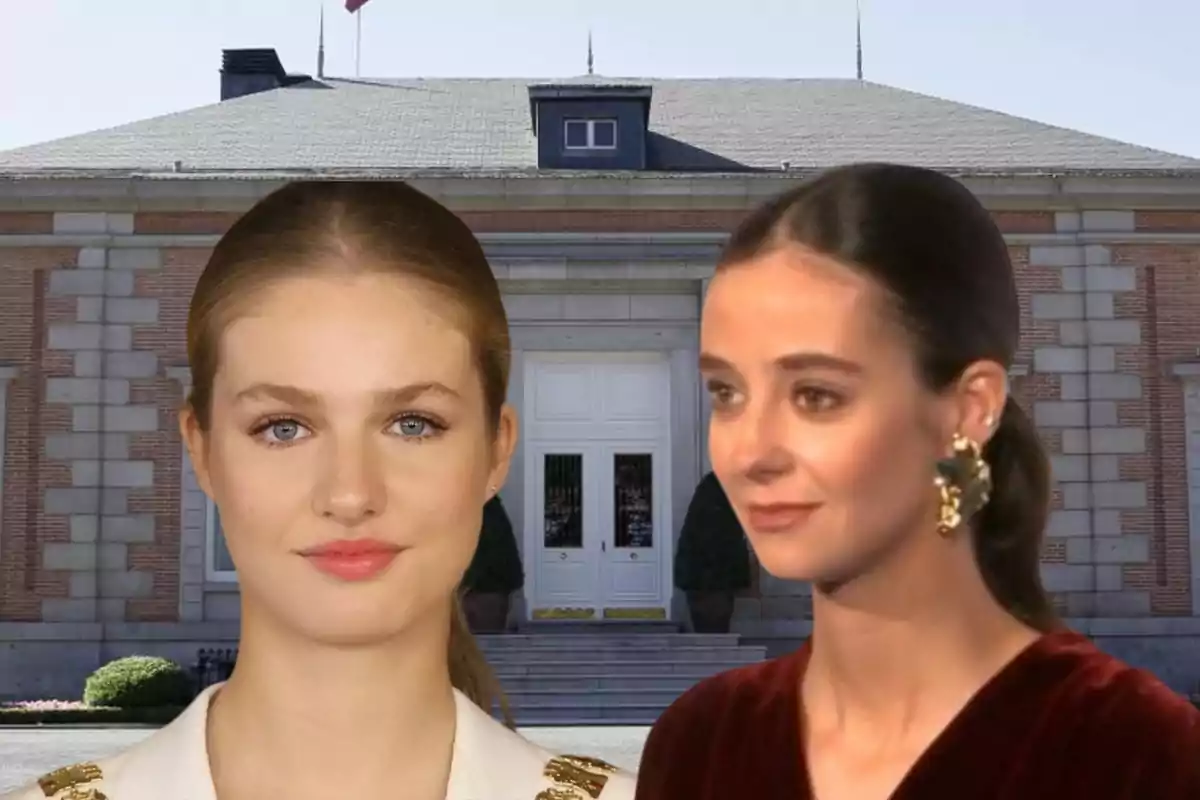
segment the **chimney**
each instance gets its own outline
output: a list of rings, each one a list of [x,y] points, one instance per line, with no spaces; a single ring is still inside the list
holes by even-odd
[[[307,75],[290,75],[285,71],[276,51],[272,48],[228,49],[223,51],[221,74],[221,97],[222,101],[310,81],[311,77]]]

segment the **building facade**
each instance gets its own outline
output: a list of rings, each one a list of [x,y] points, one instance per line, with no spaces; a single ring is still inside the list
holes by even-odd
[[[239,596],[216,511],[198,489],[178,437],[175,415],[189,387],[183,325],[191,290],[218,236],[255,200],[293,177],[406,179],[458,212],[478,234],[504,292],[515,349],[509,399],[522,418],[522,439],[503,498],[518,534],[527,580],[514,612],[521,618],[682,620],[686,614],[671,577],[675,538],[694,487],[706,471],[706,399],[696,371],[700,303],[724,237],[750,207],[824,167],[852,161],[893,160],[943,169],[961,178],[990,207],[1010,246],[1021,292],[1024,343],[1013,372],[1014,392],[1036,421],[1053,459],[1056,488],[1043,570],[1063,616],[1113,651],[1188,691],[1200,678],[1200,316],[1200,162],[856,81],[341,81],[283,75],[273,60],[227,52],[221,104],[0,155],[0,696],[73,695],[88,672],[117,654],[160,653],[188,663],[199,649],[236,642]],[[734,627],[749,639],[787,648],[808,632],[809,588],[761,575],[739,604]]]

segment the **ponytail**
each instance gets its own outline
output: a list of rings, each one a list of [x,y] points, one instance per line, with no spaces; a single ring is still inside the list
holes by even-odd
[[[996,600],[1018,619],[1039,630],[1048,630],[1057,624],[1054,609],[1042,586],[1040,572],[1042,540],[1048,517],[1051,490],[1048,461],[1035,427],[1023,410],[1011,396],[1006,401],[997,430],[984,449],[983,455],[990,468],[993,485],[989,502],[981,509],[973,522],[974,547],[978,564],[988,589]]]
[[[491,714],[495,706],[499,705],[504,723],[511,728],[515,727],[507,699],[468,626],[458,593],[453,596],[448,651],[448,663],[452,685],[482,709]]]

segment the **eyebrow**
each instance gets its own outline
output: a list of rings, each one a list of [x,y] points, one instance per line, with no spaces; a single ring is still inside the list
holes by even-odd
[[[256,383],[238,392],[235,398],[235,402],[273,400],[296,406],[316,407],[322,404],[319,394],[298,387],[268,383]],[[459,393],[439,382],[422,382],[396,388],[381,390],[374,393],[376,405],[402,404],[411,402],[425,395],[437,395],[453,398],[460,398]]]
[[[863,372],[863,367],[855,362],[822,353],[810,352],[803,352],[783,355],[773,361],[779,369],[790,371],[800,371],[816,369],[832,370],[852,375],[857,375]],[[699,368],[703,371],[713,372],[726,371],[737,372],[736,368],[727,360],[709,353],[701,353],[699,359]]]

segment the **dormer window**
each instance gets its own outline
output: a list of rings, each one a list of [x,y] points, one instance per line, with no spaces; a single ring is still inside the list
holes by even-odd
[[[615,150],[617,146],[617,120],[609,118],[569,118],[564,120],[564,147],[568,150]]]
[[[529,87],[532,130],[537,139],[538,169],[589,170],[641,170],[647,168],[649,110],[652,91],[650,86],[616,83],[576,84],[536,84]]]

